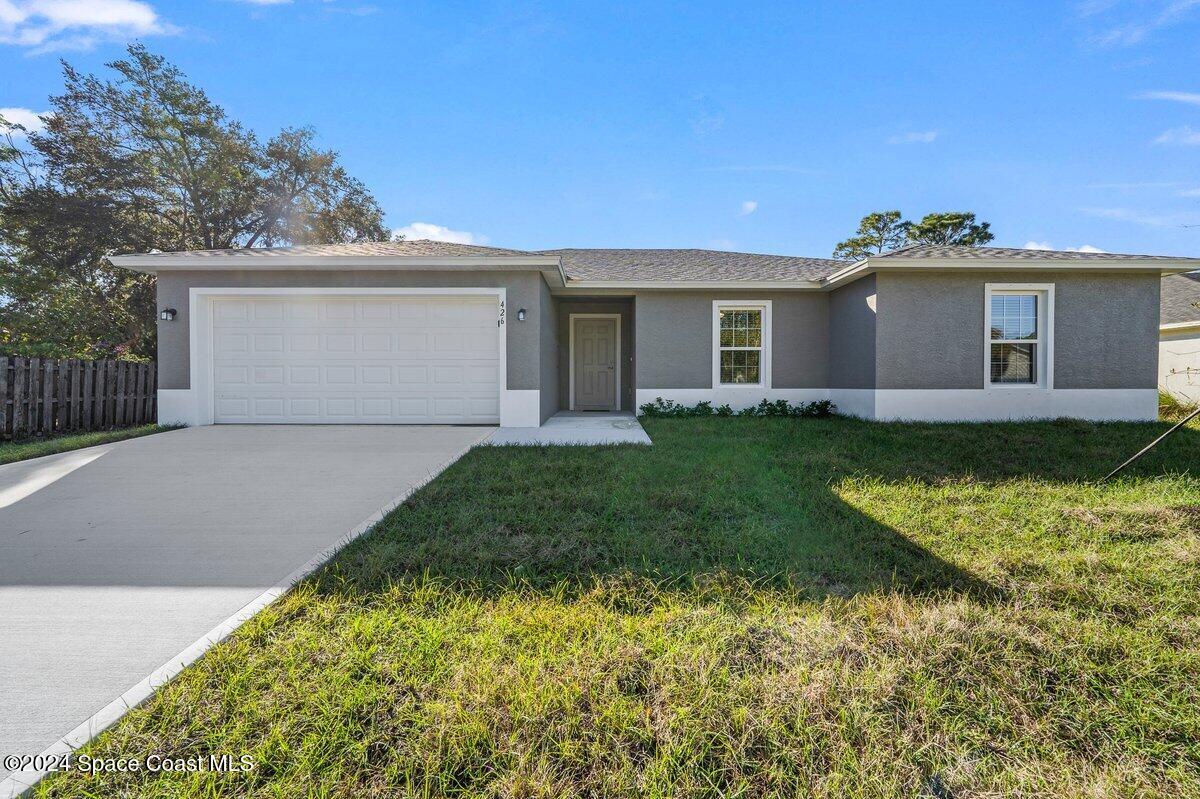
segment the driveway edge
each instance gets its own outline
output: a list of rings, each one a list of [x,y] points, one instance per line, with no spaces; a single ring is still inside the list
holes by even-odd
[[[407,486],[405,490],[348,532],[331,547],[321,552],[253,599],[225,620],[177,654],[35,757],[35,761],[59,758],[85,745],[119,720],[130,710],[145,702],[161,687],[173,679],[215,645],[227,638],[243,624],[288,591],[292,587],[324,565],[348,544],[367,533],[386,515],[418,490],[426,485],[473,448],[478,446],[494,433],[494,428],[464,447],[420,480]],[[0,782],[0,799],[16,799],[32,789],[50,771],[32,768],[13,772]]]

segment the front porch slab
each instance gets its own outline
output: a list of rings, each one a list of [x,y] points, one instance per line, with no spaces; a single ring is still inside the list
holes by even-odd
[[[548,419],[541,427],[501,427],[484,443],[496,446],[513,445],[525,446],[570,445],[652,444],[651,440],[633,414],[629,412],[561,412]]]

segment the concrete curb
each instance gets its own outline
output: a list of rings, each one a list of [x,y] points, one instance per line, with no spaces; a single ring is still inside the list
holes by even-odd
[[[119,720],[130,710],[149,699],[156,691],[198,660],[207,650],[227,638],[244,623],[284,594],[292,587],[324,565],[346,545],[370,531],[384,516],[472,449],[486,441],[495,432],[490,430],[442,463],[422,479],[407,486],[405,490],[343,536],[331,547],[323,551],[273,585],[126,691],[35,757],[35,761],[61,757],[85,745]],[[0,784],[0,799],[16,799],[27,792],[49,773],[46,769],[31,769],[12,772]]]

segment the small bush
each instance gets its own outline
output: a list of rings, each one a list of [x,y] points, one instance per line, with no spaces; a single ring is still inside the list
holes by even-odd
[[[643,417],[658,418],[685,418],[714,416],[820,418],[827,418],[836,411],[836,407],[829,399],[794,405],[782,399],[771,402],[764,399],[757,405],[744,408],[735,412],[728,403],[714,407],[710,401],[702,401],[693,406],[687,406],[659,397],[653,402],[640,406],[639,415]]]

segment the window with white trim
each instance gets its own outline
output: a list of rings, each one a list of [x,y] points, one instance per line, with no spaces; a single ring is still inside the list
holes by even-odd
[[[1048,382],[1051,338],[1048,326],[1053,293],[1050,288],[1018,287],[1006,287],[1001,284],[988,286],[986,293],[987,312],[986,379],[990,386],[1047,386]]]
[[[769,355],[768,350],[770,331],[769,303],[757,304],[729,303],[715,302],[714,307],[715,347],[714,378],[718,386],[738,386],[769,385]]]

